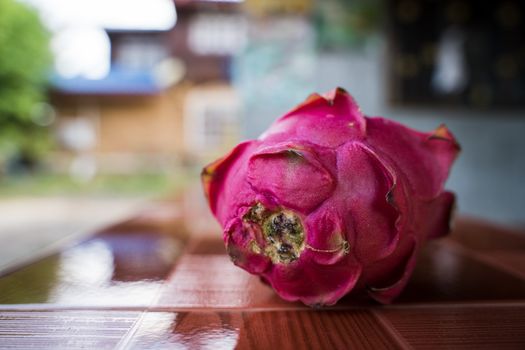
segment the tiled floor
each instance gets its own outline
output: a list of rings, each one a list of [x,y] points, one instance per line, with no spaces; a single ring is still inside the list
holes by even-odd
[[[175,203],[165,202],[129,220],[101,231],[80,243],[66,247],[32,264],[5,271],[0,280],[0,348],[71,349],[228,349],[237,347],[243,349],[394,349],[401,348],[434,349],[525,349],[525,237],[477,221],[461,219],[451,237],[429,244],[407,289],[393,305],[387,306],[344,298],[336,306],[324,309],[311,309],[301,304],[282,301],[255,277],[233,266],[224,252],[220,236],[215,230],[212,234],[191,235],[184,223],[184,211]]]

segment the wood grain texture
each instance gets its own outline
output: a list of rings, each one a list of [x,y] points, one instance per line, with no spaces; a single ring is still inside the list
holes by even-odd
[[[175,348],[202,349],[206,348],[221,349],[285,349],[396,349],[400,347],[394,338],[382,328],[372,313],[366,310],[338,311],[320,311],[305,310],[301,311],[239,312],[206,312],[148,313],[139,326],[132,341],[125,347],[133,349],[164,349]]]
[[[525,304],[520,306],[454,307],[443,307],[427,308],[386,310],[380,311],[391,323],[397,332],[412,346],[417,349],[525,349]]]
[[[39,312],[35,311],[29,312],[0,311],[0,349],[114,349],[130,330],[138,319],[139,313],[135,312],[85,311],[53,311]]]
[[[418,262],[415,272],[405,290],[395,303],[439,303],[452,302],[456,303],[493,301],[513,301],[525,299],[525,280],[509,273],[497,267],[476,259],[439,242],[433,242],[428,244]]]
[[[143,318],[137,328],[132,339],[123,348],[130,349],[232,349],[236,346],[238,339],[239,331],[242,327],[242,319],[240,313],[231,312],[148,312]]]
[[[301,304],[283,301],[256,277],[233,265],[226,254],[219,231],[189,236],[184,219],[195,221],[196,213],[187,216],[170,201],[163,206],[155,206],[125,222],[95,233],[89,238],[25,266],[16,267],[0,276],[0,348],[43,349],[299,349],[393,349],[401,348],[430,349],[525,349],[525,236],[518,236],[507,230],[470,219],[459,221],[456,230],[450,237],[430,244],[424,249],[414,274],[405,291],[393,305],[381,306],[372,301],[357,299],[350,294],[332,308],[312,309]]]
[[[200,255],[192,254],[186,254],[181,260],[168,280],[161,296],[156,306],[175,309],[186,308],[276,308],[305,307],[298,303],[289,303],[282,300],[267,286],[260,282],[258,278],[235,266],[226,254],[217,255],[211,254]]]
[[[243,319],[244,323],[240,333],[238,345],[242,349],[396,349],[401,347],[378,322],[368,310],[354,310],[341,311],[297,311],[266,313],[243,313]]]
[[[455,241],[468,248],[478,251],[500,250],[519,251],[523,252],[525,249],[525,233],[523,230],[513,229],[490,223],[482,220],[470,218],[460,218],[456,223],[453,232],[445,239]]]

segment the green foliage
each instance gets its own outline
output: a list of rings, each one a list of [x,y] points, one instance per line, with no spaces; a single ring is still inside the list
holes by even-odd
[[[136,173],[128,175],[99,175],[89,182],[79,182],[68,175],[60,174],[51,174],[43,172],[29,176],[21,176],[0,178],[0,199],[24,196],[87,196],[110,196],[114,197],[137,196],[156,197],[179,193],[189,185],[198,175],[193,171],[181,169],[170,174],[162,173]]]
[[[51,62],[51,54],[49,48],[49,34],[43,26],[36,12],[27,6],[14,0],[0,0],[0,169],[7,158],[17,155],[33,159],[39,157],[49,143],[47,136],[47,130],[35,121],[38,104],[44,100],[45,85]]]

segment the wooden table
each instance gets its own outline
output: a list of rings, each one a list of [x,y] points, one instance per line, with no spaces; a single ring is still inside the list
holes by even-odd
[[[427,349],[525,349],[525,236],[471,219],[458,219],[453,235],[428,245],[408,287],[394,305],[382,306],[371,302],[343,299],[334,307],[314,310],[300,304],[282,301],[256,278],[233,266],[225,253],[218,229],[201,216],[205,211],[168,201],[159,203],[129,220],[100,231],[78,242],[73,242],[28,264],[4,271],[0,280],[0,348],[39,349],[227,349],[236,347],[243,349],[389,349],[404,348]]]

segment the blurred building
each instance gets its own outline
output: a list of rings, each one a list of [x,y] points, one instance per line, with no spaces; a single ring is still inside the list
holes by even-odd
[[[214,3],[195,1],[177,2],[177,24],[170,30],[106,30],[111,46],[111,61],[109,73],[101,79],[88,79],[83,77],[67,78],[58,75],[54,75],[51,102],[57,112],[57,135],[63,150],[61,158],[67,165],[72,154],[75,158],[88,156],[92,167],[105,172],[124,172],[140,170],[150,170],[155,171],[183,163],[198,163],[219,156],[239,141],[239,122],[240,100],[230,84],[230,68],[231,56],[241,48],[245,39],[243,30],[244,18],[240,15],[238,5],[234,3]]]
[[[256,138],[276,118],[313,91],[323,92],[340,85],[351,92],[367,116],[379,115],[398,120],[414,128],[431,130],[444,121],[459,139],[463,150],[453,170],[447,186],[458,194],[459,207],[462,212],[505,222],[524,223],[525,189],[522,183],[525,172],[525,120],[523,111],[525,91],[525,6],[516,0],[478,2],[473,0],[424,1],[420,0],[284,0],[280,1],[244,0],[241,5],[236,0],[218,1],[177,0],[178,21],[173,29],[162,31],[107,31],[111,44],[111,73],[101,81],[58,81],[52,96],[59,113],[59,125],[65,126],[64,142],[72,152],[93,154],[101,168],[130,163],[129,169],[156,167],[185,160],[200,162],[225,153],[242,136]]]
[[[464,0],[430,1],[412,0],[389,0],[381,9],[385,20],[379,22],[376,31],[368,34],[363,46],[350,45],[319,51],[316,90],[325,91],[338,84],[346,88],[355,98],[364,112],[371,116],[384,116],[420,130],[431,130],[441,123],[445,123],[456,136],[462,147],[462,151],[453,168],[447,186],[457,194],[459,212],[509,224],[525,225],[525,187],[522,183],[525,176],[525,75],[525,21],[525,5],[523,1],[486,1]],[[363,20],[355,23],[367,22],[366,18],[375,18],[363,10]],[[343,0],[326,0],[327,2],[350,3]],[[340,9],[329,16],[346,13]],[[352,30],[345,37],[351,37]],[[373,1],[362,0],[367,4]]]

